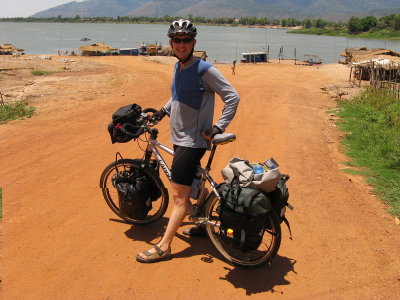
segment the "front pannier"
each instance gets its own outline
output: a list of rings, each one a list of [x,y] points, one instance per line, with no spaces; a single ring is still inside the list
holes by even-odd
[[[160,189],[156,185],[152,179],[145,174],[139,174],[142,172],[136,172],[122,171],[115,174],[112,181],[114,186],[118,192],[120,214],[126,217],[138,220],[144,220],[147,216],[148,212],[152,209],[152,202],[157,200],[162,194]]]

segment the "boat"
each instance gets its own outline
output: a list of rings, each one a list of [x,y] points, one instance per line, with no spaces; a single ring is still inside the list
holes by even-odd
[[[322,60],[316,55],[312,55],[306,54],[304,56],[305,58],[304,62],[310,66],[317,64],[322,64]]]
[[[83,38],[81,38],[80,41],[89,41],[92,39],[85,37]]]

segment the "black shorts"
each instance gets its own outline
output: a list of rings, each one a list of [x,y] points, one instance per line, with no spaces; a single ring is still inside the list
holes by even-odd
[[[191,185],[196,172],[197,167],[200,165],[200,160],[204,155],[207,149],[205,148],[191,148],[180,146],[174,145],[174,155],[172,164],[171,169],[171,178],[173,183],[189,186]]]

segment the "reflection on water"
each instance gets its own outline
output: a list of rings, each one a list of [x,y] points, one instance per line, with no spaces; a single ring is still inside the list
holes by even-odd
[[[198,26],[198,33],[196,49],[207,51],[208,61],[231,62],[236,59],[241,60],[241,52],[258,51],[265,51],[269,49],[270,59],[278,59],[279,48],[283,47],[283,55],[285,59],[294,58],[295,52],[298,59],[304,59],[305,54],[317,55],[326,63],[336,62],[341,59],[340,54],[347,48],[365,47],[370,48],[386,48],[400,52],[400,41],[378,40],[310,35],[289,34],[283,29],[275,29],[215,26]],[[112,46],[119,48],[136,47],[143,43],[160,43],[168,46],[168,39],[166,35],[168,25],[152,24],[94,24],[36,23],[0,23],[0,42],[13,44],[24,49],[26,54],[57,54],[58,50],[65,51],[76,51],[82,45],[104,42]],[[89,37],[91,41],[79,41],[83,37]]]

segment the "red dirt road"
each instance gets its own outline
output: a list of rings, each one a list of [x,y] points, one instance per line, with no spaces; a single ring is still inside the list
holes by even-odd
[[[281,171],[291,175],[289,182],[290,202],[296,209],[287,214],[293,233],[293,242],[284,226],[281,249],[270,267],[248,270],[233,267],[224,262],[208,239],[183,237],[179,232],[172,245],[173,257],[171,261],[147,265],[135,262],[135,255],[157,241],[166,225],[170,211],[159,221],[149,226],[131,226],[120,221],[105,204],[99,188],[99,177],[104,167],[114,159],[118,150],[127,158],[141,157],[136,142],[111,145],[106,128],[115,108],[134,102],[146,107],[160,108],[168,98],[173,65],[145,61],[140,57],[104,57],[83,60],[103,63],[109,66],[93,70],[50,75],[47,82],[36,85],[37,92],[45,96],[36,101],[37,115],[30,119],[0,124],[0,148],[1,158],[0,185],[3,189],[2,254],[2,300],[103,299],[242,299],[250,296],[255,299],[400,299],[400,228],[386,211],[386,206],[370,193],[370,188],[362,180],[343,172],[345,158],[340,152],[339,142],[340,136],[328,111],[337,103],[320,89],[334,85],[345,86],[349,71],[343,66],[312,67],[278,64],[237,65],[236,75],[230,75],[230,65],[217,65],[241,95],[241,101],[237,115],[227,131],[237,133],[237,141],[220,147],[212,175],[221,179],[219,171],[234,155],[259,162],[273,156],[280,164]],[[161,141],[169,144],[168,120],[159,125]],[[217,117],[223,107],[218,100]]]

